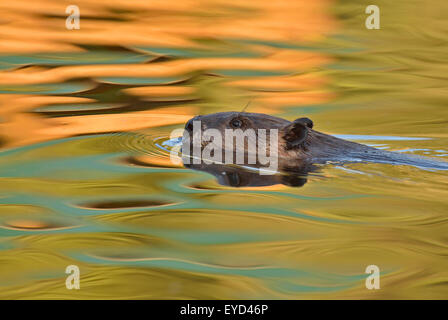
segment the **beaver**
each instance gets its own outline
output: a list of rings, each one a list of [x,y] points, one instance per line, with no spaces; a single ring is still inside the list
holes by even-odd
[[[291,121],[266,114],[231,111],[233,112],[221,112],[205,115],[196,116],[188,121],[185,126],[185,131],[189,134],[193,134],[193,126],[195,121],[200,121],[202,131],[209,129],[214,129],[224,134],[225,129],[242,130],[254,129],[256,136],[259,129],[267,129],[267,140],[269,140],[269,130],[276,129],[278,133],[278,168],[290,171],[295,170],[303,172],[309,171],[309,167],[315,164],[365,162],[370,162],[400,165],[409,165],[421,168],[448,170],[448,163],[431,158],[420,156],[382,150],[369,146],[346,140],[314,130],[314,124],[311,119],[304,117]],[[202,141],[202,147],[214,142],[213,140]],[[250,153],[245,144],[244,151],[246,155]],[[235,144],[232,152],[238,151]],[[226,147],[222,144],[223,153]],[[259,148],[254,152],[259,152]]]

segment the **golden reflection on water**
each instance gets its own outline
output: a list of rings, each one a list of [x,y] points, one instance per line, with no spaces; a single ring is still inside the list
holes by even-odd
[[[251,100],[250,111],[267,113],[291,119],[307,116],[314,120],[317,130],[335,134],[364,135],[370,145],[446,159],[448,136],[446,100],[446,33],[448,26],[441,13],[447,9],[446,1],[433,1],[430,7],[422,1],[376,1],[382,12],[381,30],[364,29],[365,4],[342,1],[175,1],[75,1],[81,12],[81,30],[65,29],[65,9],[72,1],[38,0],[31,7],[27,1],[0,2],[0,241],[0,298],[92,298],[165,298],[224,299],[257,298],[357,298],[446,298],[448,294],[446,219],[448,204],[447,173],[410,167],[375,164],[328,165],[307,177],[308,181],[302,188],[283,185],[235,188],[219,185],[212,176],[173,164],[163,143],[193,115],[241,109]],[[366,266],[376,264],[382,269],[381,290],[373,291],[365,289]],[[65,268],[73,263],[81,268],[81,291],[65,289]]]

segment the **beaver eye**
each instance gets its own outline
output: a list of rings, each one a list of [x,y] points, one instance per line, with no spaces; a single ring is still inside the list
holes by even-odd
[[[241,120],[237,119],[233,119],[232,121],[231,119],[230,125],[234,128],[240,128],[242,126],[243,122]]]

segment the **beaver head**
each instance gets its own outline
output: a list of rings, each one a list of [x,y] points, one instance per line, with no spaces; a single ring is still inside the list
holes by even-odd
[[[224,138],[226,129],[241,130],[247,133],[249,129],[253,129],[254,135],[246,137],[249,143],[256,143],[260,141],[258,139],[259,129],[266,129],[266,141],[270,141],[271,130],[276,130],[278,139],[277,143],[279,163],[291,160],[303,159],[308,157],[307,151],[313,126],[313,122],[307,118],[300,118],[293,121],[292,122],[284,119],[264,114],[257,113],[237,112],[221,112],[212,114],[197,116],[191,119],[186,123],[185,128],[188,133],[192,134],[195,122],[200,123],[200,128],[203,132],[210,129],[218,130]],[[202,141],[202,147],[213,141],[205,139],[205,141],[203,136]],[[244,144],[244,152],[248,153],[247,144]],[[223,149],[227,148],[222,142]],[[269,150],[269,145],[264,146]],[[257,141],[251,141],[251,139],[257,139]],[[237,146],[232,145],[232,149]],[[234,148],[233,151],[238,151]]]

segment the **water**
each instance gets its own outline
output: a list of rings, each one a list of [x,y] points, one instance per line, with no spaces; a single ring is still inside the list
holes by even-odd
[[[381,10],[381,30],[367,30],[364,26],[366,4],[343,1],[187,1],[76,1],[81,10],[81,30],[65,30],[65,8],[72,2],[35,1],[32,8],[22,0],[1,4],[0,83],[0,298],[273,298],[277,299],[344,298],[444,298],[448,297],[447,172],[400,165],[365,163],[344,164],[330,163],[309,175],[303,187],[280,185],[236,188],[220,185],[210,173],[188,169],[170,162],[169,151],[176,143],[169,134],[195,115],[242,109],[251,100],[248,111],[267,113],[292,120],[306,115],[313,120],[317,130],[384,149],[448,160],[447,57],[447,1],[437,0],[428,5],[422,0],[376,1]],[[381,269],[381,290],[365,289],[366,266],[374,264]],[[73,264],[81,269],[81,290],[67,290],[65,268]]]

